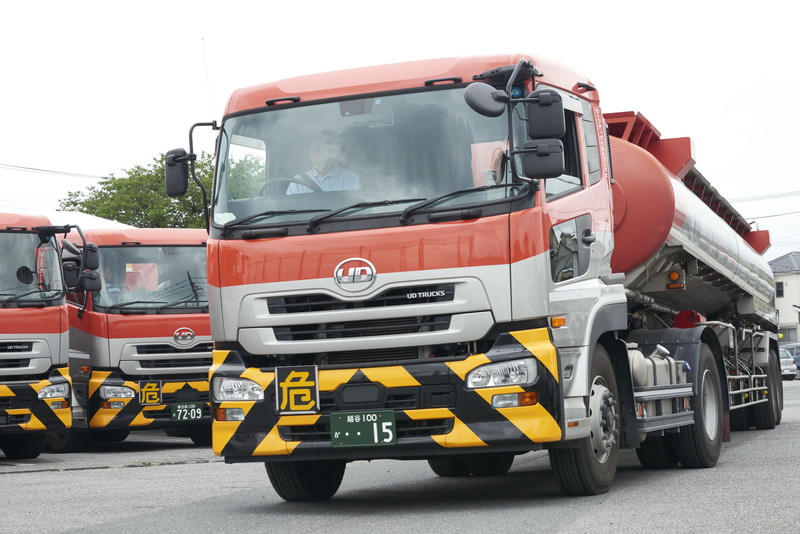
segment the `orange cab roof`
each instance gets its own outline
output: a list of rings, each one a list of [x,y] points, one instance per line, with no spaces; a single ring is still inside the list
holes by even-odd
[[[587,78],[567,67],[544,58],[522,54],[442,58],[359,68],[295,77],[236,90],[229,98],[224,114],[265,107],[266,100],[299,97],[300,102],[421,87],[432,80],[460,79],[464,82],[472,81],[473,77],[500,66],[515,65],[520,58],[528,58],[542,74],[537,80],[564,89],[576,92],[586,91],[577,87],[579,83],[592,85]],[[596,91],[588,94],[596,99]]]
[[[156,228],[115,228],[113,229],[84,229],[83,232],[87,242],[96,244],[100,246],[117,246],[125,244],[158,245],[197,245],[204,244],[208,237],[206,230],[202,229]],[[69,236],[72,241],[77,241],[77,232],[73,231]]]

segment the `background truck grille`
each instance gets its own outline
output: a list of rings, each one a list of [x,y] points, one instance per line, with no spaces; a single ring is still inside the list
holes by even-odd
[[[210,353],[213,349],[213,343],[203,343],[189,348],[183,349],[179,349],[167,344],[162,344],[140,345],[136,346],[136,350],[138,354],[143,355],[168,354],[179,354],[200,353],[205,352]]]
[[[441,315],[439,316],[413,317],[406,317],[366,321],[357,321],[277,327],[274,330],[277,341],[295,341],[321,339],[329,339],[380,336],[411,334],[422,332],[444,330],[449,328],[451,315]]]
[[[267,304],[270,314],[283,314],[317,312],[354,309],[379,307],[383,307],[453,301],[454,295],[454,284],[437,284],[432,285],[398,288],[389,290],[371,299],[363,301],[345,301],[326,295],[319,294],[268,298]]]
[[[201,358],[173,359],[165,360],[139,360],[139,363],[142,368],[149,369],[164,369],[190,367],[209,367],[212,363],[212,357],[203,357]]]
[[[0,369],[26,368],[30,366],[30,359],[20,358],[15,358],[13,359],[0,359]]]

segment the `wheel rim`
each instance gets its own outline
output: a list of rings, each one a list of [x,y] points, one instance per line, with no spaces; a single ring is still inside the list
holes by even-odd
[[[616,411],[617,403],[611,391],[598,378],[592,386],[590,401],[590,409],[591,431],[590,438],[595,457],[599,463],[604,463],[608,458],[617,442],[618,430],[618,417]]]
[[[718,433],[720,423],[719,414],[719,395],[717,389],[717,384],[710,371],[706,370],[703,374],[702,387],[702,399],[704,427],[707,437],[711,440],[715,439]]]

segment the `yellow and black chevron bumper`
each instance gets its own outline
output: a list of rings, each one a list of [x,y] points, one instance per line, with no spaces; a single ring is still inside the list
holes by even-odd
[[[121,429],[126,428],[163,428],[187,424],[210,423],[211,419],[209,400],[209,389],[207,379],[188,380],[177,378],[134,380],[123,379],[115,372],[95,369],[91,371],[88,380],[88,388],[87,419],[89,428]],[[174,410],[176,406],[186,407],[195,405],[197,410],[201,410],[202,415],[188,420],[176,421]],[[110,395],[106,391],[113,391],[118,394],[122,391],[129,391],[128,396],[118,395]]]
[[[263,401],[211,401],[216,414],[212,429],[214,452],[230,462],[260,460],[326,459],[409,458],[487,450],[522,452],[541,448],[541,444],[562,440],[564,419],[558,356],[545,328],[501,335],[490,351],[458,360],[420,360],[400,365],[320,368],[307,372],[308,367],[248,368],[236,351],[215,350],[210,379],[242,378],[255,382],[263,389]],[[332,419],[340,420],[341,414],[378,413],[393,412],[391,445],[339,446],[331,435]],[[533,358],[537,378],[530,384],[469,389],[465,384],[467,374],[484,365]],[[314,391],[294,391],[299,408],[310,408],[309,413],[293,414],[278,402],[289,386],[315,382]],[[529,400],[523,406],[493,407],[494,396],[515,397],[518,393]],[[239,420],[229,420],[225,413],[237,412]]]
[[[0,433],[9,433],[32,432],[61,430],[72,427],[72,417],[69,402],[69,397],[55,397],[39,398],[39,393],[48,386],[62,384],[71,384],[67,367],[53,369],[48,379],[8,381],[0,382]]]

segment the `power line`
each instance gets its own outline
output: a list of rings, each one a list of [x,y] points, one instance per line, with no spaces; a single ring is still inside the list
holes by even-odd
[[[772,199],[800,195],[800,191],[789,191],[791,192],[778,193],[758,196],[737,198],[735,199],[729,199],[729,202],[743,202]]]
[[[800,211],[792,211],[794,212],[789,212],[778,214],[768,215],[756,217],[748,217],[745,219],[749,220],[762,219],[768,218],[779,217],[788,215],[792,215],[800,213]]]
[[[50,174],[67,176],[79,178],[86,178],[99,180],[105,178],[101,176],[92,175],[81,173],[76,173],[61,171],[14,165],[10,164],[0,163],[0,168],[28,172],[33,172],[45,174]]]

